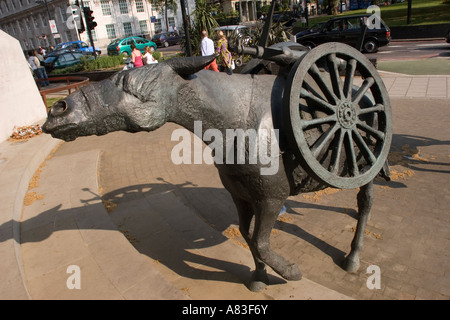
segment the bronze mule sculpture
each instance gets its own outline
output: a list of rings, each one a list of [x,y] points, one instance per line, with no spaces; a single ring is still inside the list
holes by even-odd
[[[226,137],[226,129],[253,129],[258,133],[262,128],[279,130],[279,141],[280,153],[269,155],[279,159],[279,168],[274,174],[260,175],[261,163],[227,164],[223,152],[224,164],[216,164],[223,185],[231,194],[239,215],[239,228],[251,251],[256,267],[249,285],[250,290],[259,291],[268,284],[266,264],[286,280],[300,280],[302,275],[298,267],[273,251],[270,246],[270,233],[285,201],[291,195],[323,189],[328,185],[310,174],[310,170],[305,168],[298,152],[293,150],[290,137],[292,129],[286,129],[282,121],[283,96],[289,91],[285,89],[289,79],[281,76],[269,75],[236,74],[232,76],[202,69],[215,57],[172,58],[166,62],[120,72],[108,79],[83,88],[54,104],[42,129],[54,137],[70,141],[80,136],[101,135],[120,130],[131,132],[156,130],[167,122],[174,122],[194,133],[194,121],[202,121],[202,133],[211,128],[217,129]],[[349,271],[356,271],[359,266],[359,254],[362,248],[365,227],[368,219],[373,197],[373,178],[380,170],[380,165],[369,180],[364,182],[358,194],[359,219],[350,254],[346,258],[344,268]],[[343,175],[355,170],[350,163],[359,164],[370,150],[377,156],[376,144],[371,143],[380,129],[366,129],[367,137],[363,137],[369,151],[360,146],[362,156],[356,155],[356,162],[337,161],[344,156],[330,157]],[[362,98],[357,107],[375,108],[371,99]],[[321,106],[324,102],[317,101],[317,97],[305,97],[309,104]],[[335,121],[338,125],[349,117],[337,114]],[[322,141],[328,139],[327,129],[320,129],[319,136],[326,136]],[[346,85],[345,89],[354,94],[359,93]],[[336,148],[330,147],[327,153],[336,154]],[[319,93],[319,89],[310,88],[312,92]],[[335,138],[329,144],[342,140]],[[339,132],[351,130],[343,127]],[[347,70],[352,70],[351,61]],[[376,116],[375,122],[382,122]],[[375,119],[369,119],[371,124]]]

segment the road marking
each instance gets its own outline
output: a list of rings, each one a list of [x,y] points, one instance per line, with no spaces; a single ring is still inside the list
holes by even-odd
[[[420,47],[424,47],[429,46],[427,47],[442,46],[447,46],[450,44],[446,43],[432,43],[430,44],[417,44],[416,46]]]

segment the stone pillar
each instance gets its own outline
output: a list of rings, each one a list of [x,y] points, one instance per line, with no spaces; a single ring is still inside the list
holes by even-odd
[[[12,134],[14,127],[26,126],[36,124],[41,120],[45,119],[47,115],[46,109],[38,90],[21,47],[19,41],[0,30],[0,55],[3,59],[0,59],[0,95],[1,99],[0,108],[0,142],[4,141]]]

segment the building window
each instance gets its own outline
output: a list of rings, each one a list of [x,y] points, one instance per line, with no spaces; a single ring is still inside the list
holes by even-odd
[[[135,0],[136,5],[136,9],[138,13],[144,12],[144,7],[143,0]]]
[[[31,29],[30,22],[29,23],[29,18],[26,18],[25,21],[26,26],[28,31],[32,30]]]
[[[128,7],[127,0],[119,0],[119,9],[121,14],[128,14]]]
[[[155,33],[159,33],[162,32],[162,26],[161,19],[156,19],[155,26]]]
[[[34,22],[35,28],[36,29],[40,28],[39,27],[38,18],[39,17],[35,16],[33,17],[32,18]]]
[[[139,23],[140,29],[142,34],[146,34],[150,33],[148,31],[148,27],[147,20],[140,20]]]
[[[66,36],[67,42],[69,42],[73,41],[72,35],[70,31],[67,31],[65,32]]]
[[[174,17],[168,17],[169,30],[172,30],[173,32],[173,28],[175,27],[175,21]]]
[[[22,27],[22,24],[18,21],[16,22],[18,27],[19,27],[19,32],[21,33],[25,32],[24,31]]]
[[[111,9],[110,5],[109,0],[102,0],[101,3],[101,5],[103,16],[110,16],[111,14]]]
[[[132,26],[130,22],[128,23],[123,23],[124,31],[125,36],[127,37],[132,36]]]
[[[110,24],[106,25],[106,27],[108,39],[114,39],[116,38],[116,34],[114,24]]]
[[[40,14],[41,18],[41,20],[43,27],[47,27],[48,23],[47,22],[47,16],[46,18],[45,14],[41,13],[43,14]]]
[[[60,10],[62,20],[60,21],[65,22],[67,21],[67,13],[63,8],[59,8]]]
[[[93,41],[97,41],[97,38],[95,30],[91,30],[91,34],[92,38]]]

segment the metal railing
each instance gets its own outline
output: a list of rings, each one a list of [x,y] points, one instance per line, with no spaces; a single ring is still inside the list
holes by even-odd
[[[47,99],[47,94],[57,93],[68,90],[68,94],[71,94],[73,90],[77,91],[80,87],[84,86],[89,85],[89,78],[85,77],[77,76],[62,76],[60,77],[53,77],[46,79],[35,79],[39,89],[40,94],[46,107],[46,110],[48,110]],[[42,89],[40,83],[45,81],[54,82],[63,82],[67,83],[53,88],[46,89]]]

